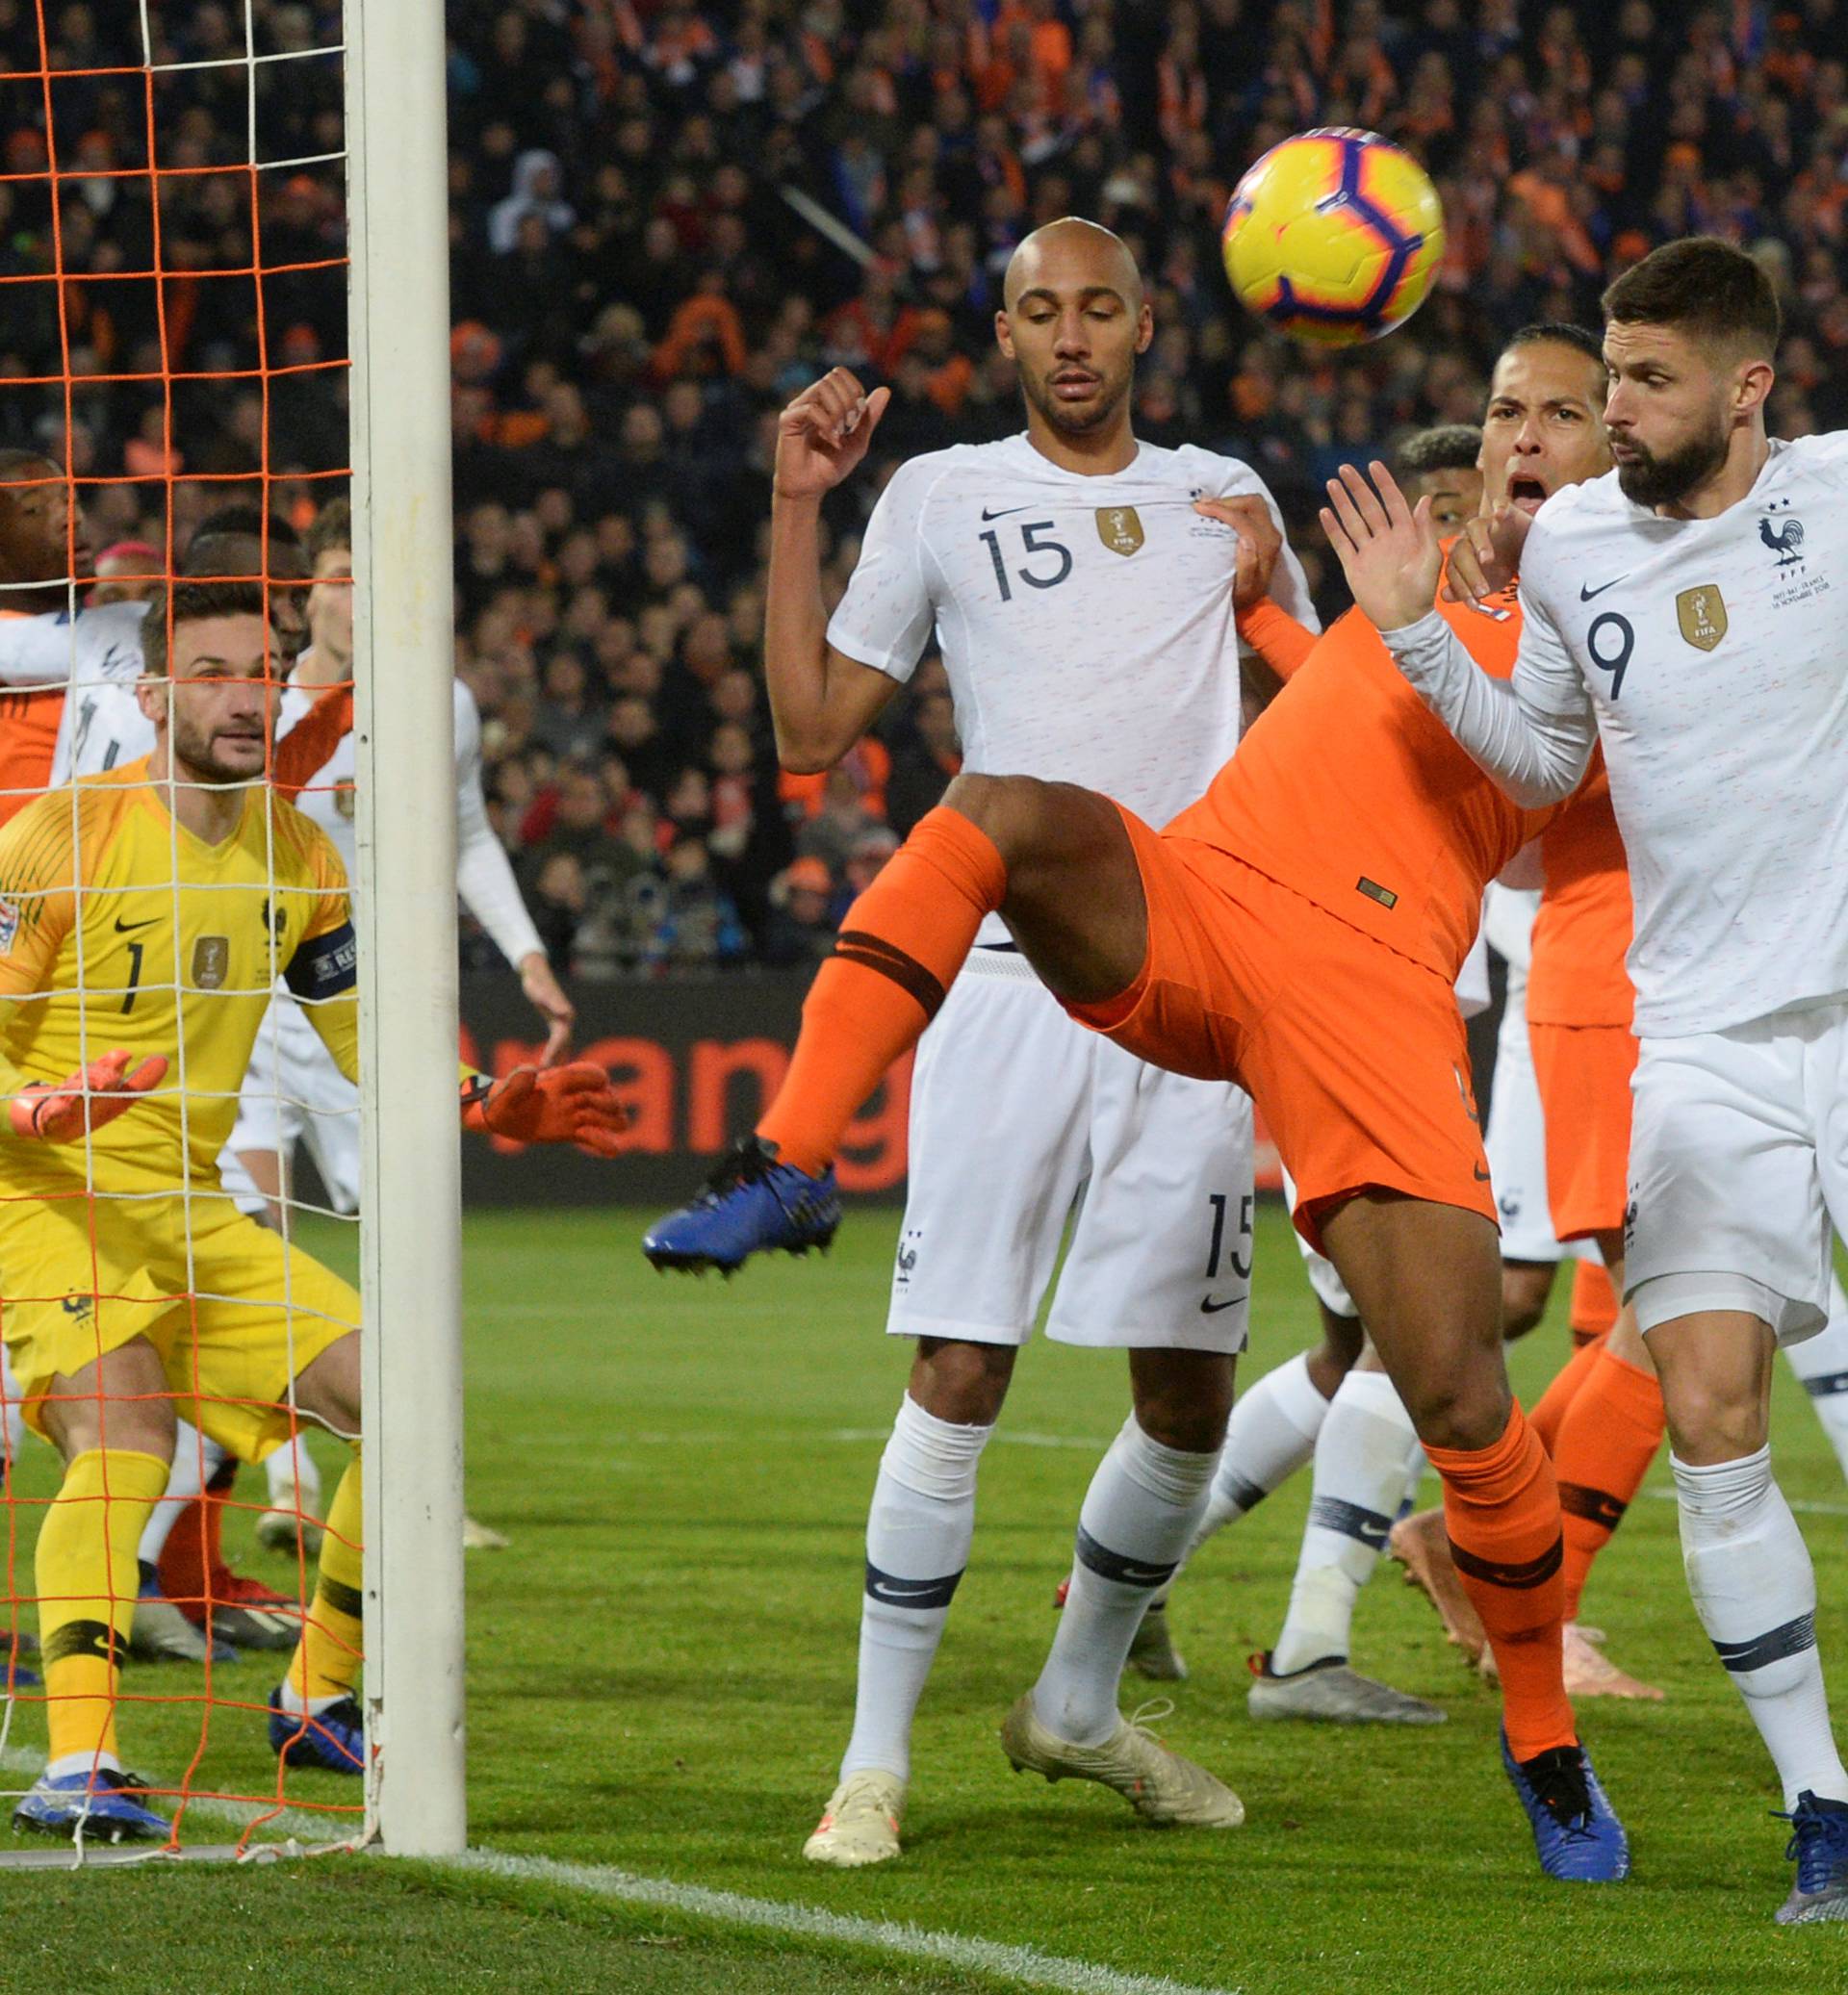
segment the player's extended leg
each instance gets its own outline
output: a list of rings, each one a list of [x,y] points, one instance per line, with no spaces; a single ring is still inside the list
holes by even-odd
[[[1123,1795],[1147,1820],[1171,1825],[1236,1827],[1245,1817],[1239,1798],[1211,1774],[1170,1751],[1119,1712],[1116,1694],[1132,1640],[1154,1593],[1169,1579],[1194,1536],[1204,1508],[1232,1402],[1234,1360],[1222,1352],[1137,1347],[1129,1352],[1134,1409],[1091,1480],[1080,1514],[1071,1582],[1051,1650],[1038,1683],[1011,1710],[1001,1728],[1002,1748],[1016,1770],[1097,1780]]]
[[[151,1343],[138,1336],[71,1373],[53,1375],[38,1417],[66,1465],[59,1492],[44,1517],[35,1555],[49,1744],[46,1769],[13,1813],[14,1828],[96,1841],[166,1840],[167,1822],[137,1801],[122,1772],[115,1721],[118,1678],[138,1595],[137,1546],[150,1513],[166,1488],[174,1445],[175,1419],[161,1356]]]
[[[1687,1578],[1697,1613],[1772,1755],[1793,1823],[1798,1882],[1777,1918],[1782,1922],[1848,1918],[1848,1776],[1834,1741],[1814,1627],[1816,1586],[1808,1547],[1770,1470],[1767,1416],[1775,1339],[1767,1321],[1739,1311],[1707,1310],[1654,1323],[1646,1332],[1665,1399]]]
[[[270,1695],[270,1737],[273,1749],[288,1761],[356,1776],[364,1771],[364,1719],[353,1690],[363,1657],[363,1560],[359,1335],[352,1331],[319,1352],[295,1378],[295,1398],[298,1409],[353,1445],[353,1453],[336,1488],[326,1522],[315,1595],[282,1683]]]
[[[1563,1548],[1557,1489],[1550,1461],[1508,1390],[1502,1333],[1500,1251],[1496,1227],[1479,1213],[1371,1189],[1350,1198],[1321,1220],[1324,1243],[1359,1307],[1383,1361],[1444,1483],[1447,1524],[1456,1562],[1494,1649],[1504,1695],[1504,1759],[1532,1825],[1543,1865],[1555,1878],[1589,1880],[1628,1875],[1628,1844],[1589,1768],[1562,1680]]]
[[[1098,1003],[1126,990],[1141,969],[1146,943],[1146,903],[1130,837],[1116,805],[1094,791],[1028,778],[960,776],[852,908],[805,1001],[803,1022],[786,1078],[753,1136],[729,1156],[698,1200],[649,1229],[643,1251],[660,1266],[731,1268],[765,1247],[800,1249],[831,1240],[839,1216],[830,1164],[848,1122],[898,1057],[915,1044],[968,954],[983,918],[998,910],[1046,986],[1065,1000]]]
[[[913,1717],[936,1655],[972,1543],[978,1463],[1003,1405],[1017,1353],[1017,1345],[920,1338],[904,1399],[880,1465],[868,1518],[854,1726],[834,1793],[803,1853],[810,1860],[853,1869],[898,1855]]]

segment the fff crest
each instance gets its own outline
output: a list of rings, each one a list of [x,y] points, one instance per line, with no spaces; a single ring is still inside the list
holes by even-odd
[[[1728,631],[1728,614],[1717,585],[1707,584],[1681,592],[1676,600],[1679,627],[1685,641],[1699,649],[1710,652],[1722,641]]]

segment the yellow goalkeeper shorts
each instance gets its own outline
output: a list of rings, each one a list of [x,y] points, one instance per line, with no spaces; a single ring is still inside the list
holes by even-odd
[[[0,1334],[21,1388],[27,1422],[43,1434],[42,1400],[56,1375],[70,1375],[140,1336],[160,1352],[178,1413],[242,1459],[258,1462],[291,1436],[288,1385],[315,1357],[359,1326],[360,1303],[357,1292],[316,1261],[239,1211],[223,1193],[132,1198],[101,1192],[60,1197],[0,1195]]]

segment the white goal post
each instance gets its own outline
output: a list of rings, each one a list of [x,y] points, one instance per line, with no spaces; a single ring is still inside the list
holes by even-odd
[[[363,1170],[368,1189],[361,1229],[365,1420],[365,1706],[369,1730],[368,1831],[391,1854],[458,1854],[466,1845],[456,886],[445,22],[443,0],[346,0],[353,528],[357,875]]]

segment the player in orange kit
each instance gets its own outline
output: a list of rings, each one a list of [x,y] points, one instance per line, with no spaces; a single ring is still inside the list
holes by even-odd
[[[1453,983],[1476,932],[1483,887],[1555,813],[1517,808],[1478,773],[1405,687],[1372,625],[1350,613],[1315,649],[1199,801],[1159,832],[1095,791],[1017,777],[962,775],[853,908],[809,994],[789,1078],[764,1116],[691,1205],[652,1228],[644,1248],[660,1266],[736,1266],[751,1252],[829,1239],[838,1215],[830,1162],[848,1120],[894,1059],[923,1033],[989,911],[999,911],[1032,966],[1071,1015],[1144,1059],[1182,1073],[1236,1080],[1258,1100],[1296,1186],[1296,1223],[1338,1266],[1445,1485],[1447,1521],[1458,1566],[1494,1647],[1504,1691],[1504,1759],[1550,1876],[1591,1882],[1628,1875],[1628,1841],[1585,1757],[1561,1677],[1561,1522],[1551,1462],[1508,1391],[1502,1353],[1499,1237]],[[1511,600],[1438,606],[1485,671],[1507,675],[1518,630]],[[1594,422],[1597,382],[1581,349],[1557,348],[1575,387],[1561,394]],[[850,435],[864,408],[833,410],[835,436]]]

